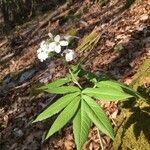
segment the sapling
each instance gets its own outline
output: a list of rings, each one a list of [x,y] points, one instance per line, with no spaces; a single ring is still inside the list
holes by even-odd
[[[73,123],[73,132],[77,149],[77,150],[81,150],[83,145],[86,141],[88,136],[89,131],[93,123],[97,126],[97,128],[112,139],[114,139],[114,134],[113,129],[111,123],[106,114],[101,107],[97,104],[96,100],[107,101],[122,101],[130,99],[132,97],[139,97],[139,94],[127,86],[121,83],[111,80],[105,79],[85,70],[79,65],[73,66],[69,66],[68,62],[74,60],[76,56],[75,50],[68,49],[69,43],[69,38],[62,38],[58,35],[54,37],[50,32],[49,35],[49,39],[48,39],[40,44],[40,48],[37,51],[37,55],[40,61],[42,62],[50,57],[50,53],[55,53],[65,58],[65,64],[68,68],[69,72],[64,78],[61,78],[39,88],[41,90],[50,93],[60,94],[62,96],[58,100],[48,107],[35,118],[34,123],[49,118],[54,115],[58,113],[58,116],[50,128],[47,134],[45,139],[47,139],[67,124],[67,122],[72,121]],[[87,83],[87,86],[83,85],[79,82],[80,78],[84,78]]]

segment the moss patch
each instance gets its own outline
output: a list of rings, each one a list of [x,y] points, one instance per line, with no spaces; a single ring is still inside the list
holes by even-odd
[[[148,150],[150,147],[150,107],[149,103],[150,99],[150,86],[148,85],[150,80],[150,59],[147,59],[139,69],[134,77],[133,81],[131,85],[135,90],[137,90],[141,93],[143,98],[137,101],[133,100],[134,101],[129,101],[124,103],[120,113],[117,119],[118,121],[119,127],[116,132],[116,136],[115,140],[113,144],[113,149],[116,150]]]

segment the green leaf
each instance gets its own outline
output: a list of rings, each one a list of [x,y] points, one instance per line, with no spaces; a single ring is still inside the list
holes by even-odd
[[[105,88],[105,87],[109,89],[113,89],[111,88],[122,91],[131,95],[135,97],[140,97],[139,93],[135,91],[129,87],[119,82],[118,82],[111,80],[104,80],[106,81],[101,81],[95,85],[100,88]]]
[[[94,74],[90,72],[86,71],[85,78],[94,83],[97,83],[98,79],[99,79],[98,76],[97,76]]]
[[[120,85],[115,82],[114,82],[110,80],[105,80],[107,81],[101,81],[96,84],[97,87],[103,89],[103,88],[107,88],[109,91],[109,89],[118,90],[122,92],[123,92],[123,90]]]
[[[83,69],[82,69],[80,65],[71,65],[71,70],[75,76],[80,76],[80,74],[81,74]]]
[[[97,99],[109,101],[124,100],[126,100],[128,98],[133,97],[133,96],[126,93],[120,90],[113,88],[109,88],[106,86],[102,88],[86,88],[86,89],[82,91],[82,93],[95,98]]]
[[[131,95],[132,95],[137,98],[141,98],[141,95],[139,93],[128,86],[125,85],[121,83],[118,83],[122,88],[125,92]],[[116,81],[116,83],[117,83],[117,82]]]
[[[57,101],[44,110],[42,113],[41,112],[33,122],[34,123],[40,121],[41,121],[50,117],[59,112],[63,109],[76,97],[81,93],[77,92],[75,93],[66,95],[57,100]]]
[[[79,86],[82,90],[82,88],[78,82],[77,80],[77,76],[70,70],[72,69],[69,69],[69,72],[71,76],[73,82],[77,85],[78,85],[78,88]]]
[[[98,82],[96,81],[100,78],[99,77],[92,73],[83,69],[80,65],[75,65],[77,66],[72,66],[73,73],[77,76],[82,77],[84,77],[90,81],[96,83],[94,82]]]
[[[48,84],[44,86],[42,86],[39,88],[37,89],[44,90],[51,88],[55,88],[63,85],[71,81],[69,78],[62,78],[57,80],[56,80],[51,83]]]
[[[93,99],[88,96],[84,95],[82,95],[82,98],[85,100],[83,101],[86,108],[86,111],[89,117],[93,122],[99,129],[100,130],[107,135],[113,139],[114,139],[114,134],[113,129],[109,120],[105,113],[102,109]]]
[[[45,90],[43,90],[49,93],[62,94],[71,93],[76,92],[80,92],[80,89],[78,87],[74,86],[63,86],[54,88],[49,88]]]
[[[64,126],[73,116],[77,110],[78,108],[81,97],[79,96],[75,98],[74,98],[68,106],[62,111],[53,124],[48,132],[47,137],[46,135],[46,139],[48,138]]]
[[[87,110],[84,103],[82,101],[81,103],[81,107],[78,111],[73,121],[73,131],[75,139],[75,142],[77,146],[77,150],[80,150],[81,149],[83,144],[86,142],[89,132],[91,126],[91,122],[90,119],[87,114],[86,111]]]

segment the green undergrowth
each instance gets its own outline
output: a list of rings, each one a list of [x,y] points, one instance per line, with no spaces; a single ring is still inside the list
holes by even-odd
[[[137,101],[133,100],[134,101],[129,101],[124,103],[120,113],[117,119],[118,123],[119,123],[119,127],[116,132],[117,132],[115,140],[113,144],[113,149],[116,150],[148,150],[150,147],[150,127],[149,129],[150,121],[150,107],[149,103],[150,99],[150,89],[148,81],[150,78],[150,59],[147,59],[141,66],[135,75],[132,82],[131,86],[141,94],[143,98]]]

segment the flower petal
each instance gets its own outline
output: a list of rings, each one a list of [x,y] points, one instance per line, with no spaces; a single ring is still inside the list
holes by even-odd
[[[40,45],[40,47],[43,51],[47,51],[48,49],[48,43],[44,41],[42,41]]]
[[[48,44],[48,52],[56,51],[55,50],[56,43],[54,42],[50,42],[52,43]]]
[[[38,53],[37,58],[38,56],[38,60],[39,58],[41,62],[42,62],[48,58],[48,53],[42,52],[40,53]]]
[[[52,40],[53,38],[53,34],[52,33],[48,33],[48,35]]]
[[[46,44],[46,41],[43,40],[40,44],[41,47],[43,45]]]
[[[63,40],[65,41],[60,41],[60,45],[63,46],[68,46],[69,42],[68,44],[68,41]]]
[[[58,35],[56,36],[55,36],[54,40],[55,42],[59,42],[60,40],[60,36]]]
[[[37,51],[37,53],[41,53],[43,51],[40,47]]]
[[[75,52],[72,50],[68,49],[66,54],[65,57],[66,61],[68,62],[73,60],[76,56]]]
[[[55,47],[55,51],[56,53],[60,53],[61,51],[61,46],[60,45],[56,45]]]

